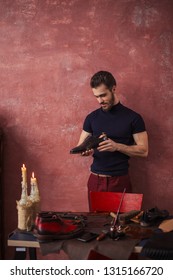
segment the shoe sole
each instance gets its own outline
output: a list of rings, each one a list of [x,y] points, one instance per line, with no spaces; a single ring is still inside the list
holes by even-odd
[[[37,232],[34,233],[34,235],[38,240],[40,242],[52,241],[57,240],[63,240],[75,238],[82,234],[84,230],[85,229],[81,228],[76,231],[72,233],[72,232],[68,234],[41,234]]]

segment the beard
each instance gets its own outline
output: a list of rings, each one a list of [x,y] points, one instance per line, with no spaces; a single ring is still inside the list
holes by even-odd
[[[112,110],[110,109],[114,106],[115,102],[115,97],[113,93],[112,94],[111,99],[110,100],[106,102],[103,102],[99,105],[101,105],[103,111],[107,111]]]

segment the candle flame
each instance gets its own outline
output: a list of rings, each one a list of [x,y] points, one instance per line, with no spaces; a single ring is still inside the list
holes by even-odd
[[[25,164],[23,164],[23,168],[25,168]]]
[[[32,172],[32,178],[34,178],[34,172]]]

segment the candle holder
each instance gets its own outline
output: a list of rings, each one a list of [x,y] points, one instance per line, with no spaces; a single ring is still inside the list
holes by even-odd
[[[30,194],[28,197],[27,186],[27,170],[24,164],[23,165],[21,169],[22,173],[22,180],[21,184],[22,186],[21,199],[18,201],[16,201],[17,205],[18,215],[18,229],[24,231],[31,231],[33,228],[35,223],[35,219],[37,214],[40,210],[40,199],[38,187],[36,178],[34,176],[34,172],[32,173],[31,182],[31,189]]]
[[[27,183],[26,183],[22,181],[21,183],[22,187],[21,200],[20,198],[19,204],[22,205],[26,205],[27,203],[28,194],[27,193]]]
[[[29,198],[29,199],[32,203],[32,215],[31,222],[33,226],[34,226],[37,213],[40,211],[40,199],[38,187],[36,182],[31,182],[31,192]]]
[[[33,214],[32,203],[31,201],[26,201],[28,202],[24,205],[23,203],[21,206],[20,201],[16,201],[17,205],[18,215],[18,229],[24,231],[31,231],[32,227],[32,218]]]

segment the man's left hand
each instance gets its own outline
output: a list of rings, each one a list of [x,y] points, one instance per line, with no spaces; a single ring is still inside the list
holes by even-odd
[[[113,152],[117,150],[118,148],[118,143],[117,143],[114,141],[110,139],[106,140],[100,143],[98,148],[96,149],[101,152],[106,151]]]

